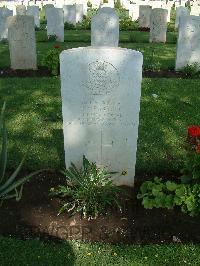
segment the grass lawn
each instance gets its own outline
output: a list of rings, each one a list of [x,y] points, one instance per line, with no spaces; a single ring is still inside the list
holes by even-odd
[[[59,169],[64,167],[63,136],[62,129],[61,103],[60,92],[60,83],[59,78],[4,78],[0,80],[0,106],[5,101],[7,102],[6,117],[9,140],[9,168],[16,166],[22,156],[28,149],[28,157],[24,167],[30,170],[49,167]],[[175,171],[179,169],[184,152],[183,145],[186,134],[187,126],[193,124],[200,124],[199,107],[200,96],[199,85],[199,80],[167,79],[143,79],[138,147],[137,158],[137,174],[143,175],[145,173],[152,174],[156,174]],[[151,94],[157,94],[159,98],[154,98]]]
[[[168,266],[187,265],[200,265],[200,246],[191,244],[185,245],[179,244],[181,245],[152,245],[142,246],[138,245],[130,246],[121,245],[117,246],[105,244],[93,244],[74,241],[57,244],[50,242],[45,243],[37,240],[22,241],[16,239],[0,237],[0,265],[3,266],[13,265],[20,266],[27,265],[31,266],[40,265],[42,266],[47,265],[57,266],[66,265],[72,266],[73,265],[83,265],[87,266],[100,265],[98,266],[109,265],[139,266],[148,265],[157,266],[164,265]]]
[[[144,55],[144,68],[147,68],[149,64],[158,63],[160,69],[174,69],[175,65],[176,46],[173,42],[175,37],[174,33],[170,32],[167,35],[169,42],[165,44],[148,43],[149,33],[147,32],[141,32],[137,31],[133,32],[120,32],[120,42],[119,46],[125,48],[133,49],[141,51]],[[84,30],[69,30],[65,32],[65,43],[60,43],[61,49],[67,49],[85,46],[90,46],[90,31]],[[42,59],[49,49],[52,49],[54,45],[54,42],[47,42],[47,35],[45,31],[36,31],[37,41],[37,47],[38,65],[42,65]],[[0,43],[0,67],[10,67],[10,62],[8,45]],[[152,53],[155,55],[152,58]]]

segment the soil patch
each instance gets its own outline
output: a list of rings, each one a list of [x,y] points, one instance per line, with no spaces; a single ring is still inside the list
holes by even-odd
[[[0,78],[7,77],[42,77],[51,76],[51,72],[45,67],[38,67],[38,69],[36,70],[14,70],[10,68],[0,68]]]
[[[180,212],[178,209],[172,210],[156,209],[150,210],[146,210],[141,206],[141,202],[135,199],[141,182],[139,178],[136,179],[136,183],[134,189],[126,188],[126,194],[128,195],[123,197],[123,214],[117,210],[113,210],[106,215],[102,216],[95,220],[90,220],[82,219],[80,215],[76,215],[71,217],[66,213],[57,216],[61,201],[57,198],[49,198],[49,191],[50,188],[62,183],[63,177],[54,172],[44,172],[33,179],[24,186],[23,197],[19,203],[14,200],[6,201],[0,209],[0,234],[6,236],[11,235],[26,239],[37,237],[43,239],[52,239],[56,240],[71,239],[76,239],[111,243],[142,244],[154,243],[189,242],[200,243],[200,226],[199,228],[200,217],[193,218]]]
[[[52,76],[51,72],[45,67],[43,67],[39,66],[37,70],[14,70],[10,68],[0,68],[0,78],[13,77],[22,77],[20,78],[27,77],[48,77]],[[180,72],[177,72],[173,70],[161,70],[157,71],[149,70],[143,70],[143,77],[146,78],[187,78],[185,79],[191,78]]]

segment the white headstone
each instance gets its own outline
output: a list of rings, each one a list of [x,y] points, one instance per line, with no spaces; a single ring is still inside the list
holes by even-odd
[[[83,11],[83,4],[76,4],[76,23],[81,22],[82,22],[83,18],[83,14],[84,16]]]
[[[102,166],[106,167],[111,171],[117,171],[118,173],[115,177],[114,182],[119,185],[124,185],[133,186],[134,181],[138,132],[141,88],[143,55],[139,52],[127,49],[103,47],[88,47],[82,48],[72,49],[62,52],[60,57],[61,69],[61,88],[64,137],[65,159],[67,169],[72,161],[77,166],[81,166],[83,154],[91,161],[96,162],[98,166]]]
[[[74,5],[64,5],[63,9],[64,11],[64,22],[66,22],[70,24],[76,25],[76,6]]]
[[[152,8],[151,6],[147,5],[140,5],[139,8],[139,27],[142,28],[150,28],[150,19]]]
[[[9,17],[8,20],[8,35],[10,55],[11,64],[11,68],[14,69],[37,69],[36,43],[35,37],[35,33],[34,18],[30,16],[21,16],[17,15],[19,16]]]
[[[139,16],[139,5],[137,4],[130,4],[129,14],[129,18],[130,16],[133,22],[134,21],[138,20]]]
[[[176,27],[177,29],[179,25],[179,21],[180,17],[184,16],[188,16],[189,14],[189,9],[185,7],[179,6],[181,7],[177,7],[176,12],[175,29]]]
[[[40,12],[39,7],[35,6],[28,6],[27,9],[27,15],[30,15],[34,17],[35,25],[36,27],[40,28]]]
[[[100,9],[98,13],[92,17],[91,24],[91,45],[94,46],[110,46],[115,47],[113,46],[118,46],[119,40],[119,18],[116,14],[114,9],[107,7],[105,7]]]
[[[199,65],[199,70],[200,68],[200,17],[196,16],[183,16],[185,17],[180,17],[179,24],[179,33],[177,45],[176,60],[176,70],[179,70],[188,65],[195,64],[193,63],[198,63]]]
[[[152,42],[161,42],[165,43],[166,41],[167,23],[167,17],[168,11],[165,9],[160,8],[156,8],[152,10],[150,20],[150,37],[149,41]]]
[[[26,6],[24,5],[20,5],[16,6],[16,15],[26,15]]]
[[[13,12],[12,11],[8,9],[3,7],[4,8],[0,8],[0,41],[8,38],[8,34],[7,19],[8,17],[13,15]]]
[[[47,35],[50,36],[54,36],[54,35],[58,38],[55,40],[62,42],[64,42],[64,16],[63,9],[61,8],[49,8],[46,10],[47,28]]]

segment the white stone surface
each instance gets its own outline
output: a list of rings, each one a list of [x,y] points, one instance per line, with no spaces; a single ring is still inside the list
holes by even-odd
[[[57,39],[57,41],[64,42],[64,16],[63,9],[61,8],[49,8],[46,10],[47,28],[47,36],[56,35]]]
[[[81,22],[82,22],[84,13],[83,12],[83,4],[77,4],[75,5],[76,9],[76,23]]]
[[[20,5],[16,6],[16,15],[26,15],[26,6],[24,5]]]
[[[165,43],[166,41],[167,23],[167,17],[168,11],[165,9],[160,8],[156,8],[152,10],[150,20],[150,36],[149,41],[152,42],[161,42]]]
[[[35,33],[34,18],[31,16],[22,16],[18,15],[13,17],[9,17],[7,21],[8,23],[8,35],[10,55],[11,64],[11,68],[14,69],[37,69],[36,43],[35,37]]]
[[[198,63],[200,69],[200,17],[196,16],[183,16],[185,17],[180,17],[179,26],[179,33],[177,45],[176,62],[176,70],[180,70],[181,69],[187,65],[190,65],[194,63]]]
[[[91,24],[91,45],[94,46],[110,46],[115,47],[113,46],[118,46],[119,40],[119,18],[116,14],[114,9],[107,7],[106,7],[99,9],[98,13],[92,17]]]
[[[147,5],[140,5],[139,8],[139,27],[142,28],[150,28],[150,19],[152,8],[151,6]]]
[[[132,21],[134,21],[138,20],[139,16],[139,5],[137,4],[130,4],[129,13],[129,17],[131,17]]]
[[[34,17],[35,25],[36,27],[40,28],[40,11],[38,6],[28,6],[27,9],[27,15],[33,16]]]
[[[179,21],[180,17],[184,16],[182,17],[189,15],[189,9],[185,7],[179,6],[181,7],[177,7],[176,10],[176,15],[175,24],[175,28],[178,28],[179,24]]]
[[[79,167],[81,167],[83,154],[91,161],[95,162],[100,166],[106,167],[111,171],[116,171],[119,173],[114,177],[114,182],[119,185],[124,185],[133,186],[134,181],[138,132],[141,88],[143,55],[139,52],[127,49],[103,47],[87,47],[67,50],[62,52],[60,57],[61,69],[61,84],[62,106],[64,138],[65,160],[67,169],[72,161]]]
[[[12,11],[8,9],[3,7],[4,8],[0,8],[0,41],[8,38],[8,34],[7,19],[8,17],[13,15],[13,12]]]
[[[76,25],[76,6],[74,5],[66,5],[63,7],[64,13],[64,22],[66,22],[70,24]]]

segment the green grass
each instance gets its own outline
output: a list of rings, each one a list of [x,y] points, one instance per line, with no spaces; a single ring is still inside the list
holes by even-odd
[[[28,150],[28,157],[24,168],[31,170],[49,167],[59,169],[64,167],[63,136],[62,129],[61,103],[60,92],[60,83],[59,78],[5,78],[0,80],[0,107],[5,100],[7,102],[6,117],[9,141],[9,168],[16,166],[24,153]],[[195,124],[200,124],[199,107],[200,98],[199,83],[198,79],[187,80],[175,79],[144,79],[142,85],[142,92],[139,134],[137,158],[137,174],[155,174],[164,173],[167,171],[177,171],[180,167],[184,153],[183,145],[188,125]],[[152,94],[157,94],[158,98],[153,98]]]
[[[42,266],[46,265],[59,266],[64,265],[68,266],[76,265],[91,266],[95,265],[100,266],[108,265],[141,266],[157,266],[164,265],[168,266],[187,265],[200,265],[200,246],[191,244],[185,245],[179,244],[181,245],[149,245],[145,246],[135,245],[130,246],[122,245],[95,244],[76,242],[78,241],[66,242],[55,244],[51,242],[46,242],[46,243],[36,240],[31,240],[23,241],[12,238],[8,238],[0,237],[0,266],[7,266],[11,265],[20,266],[36,266],[34,265]]]
[[[132,49],[141,51],[143,53],[144,57],[144,68],[145,68],[150,64],[153,62],[158,62],[160,65],[160,69],[174,69],[175,65],[175,60],[176,48],[174,44],[160,44],[138,43],[130,43],[132,42],[126,43],[120,43],[120,47]],[[38,65],[42,65],[42,59],[49,49],[53,49],[53,47],[55,43],[53,42],[38,42],[37,45],[37,49]],[[8,45],[6,44],[0,44],[0,66],[1,68],[10,66],[10,61]],[[64,43],[60,43],[61,49],[63,50],[80,47],[89,46],[90,46],[90,43],[82,42],[66,42]],[[152,51],[154,51],[155,56],[154,57],[152,61]]]

